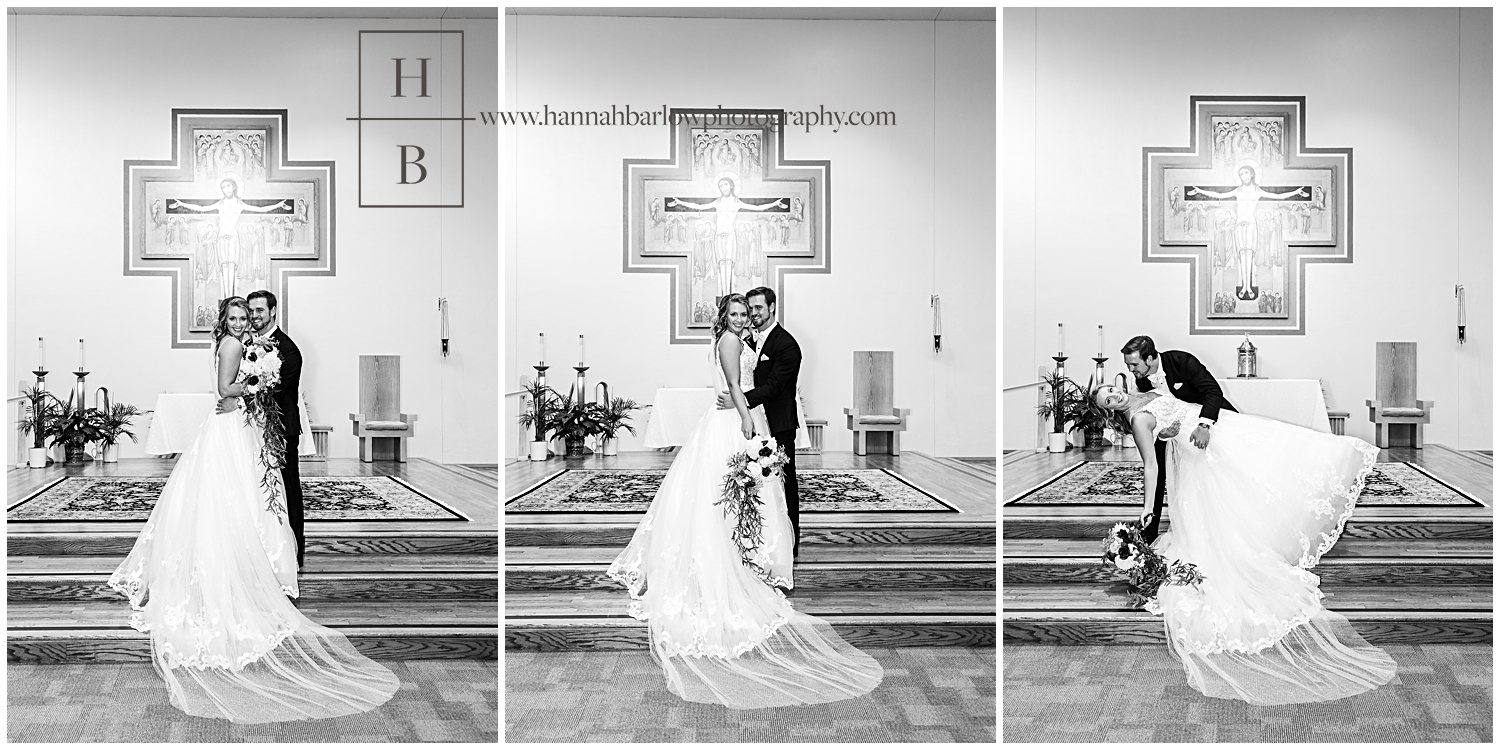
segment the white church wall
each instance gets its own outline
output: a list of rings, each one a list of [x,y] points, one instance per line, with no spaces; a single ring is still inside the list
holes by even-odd
[[[507,16],[507,108],[520,110],[682,107],[766,108],[895,111],[897,126],[791,129],[785,140],[785,158],[832,161],[831,275],[789,275],[784,286],[783,320],[805,352],[800,384],[812,417],[828,420],[825,449],[847,451],[853,447],[840,410],[852,403],[852,351],[868,349],[896,351],[896,405],[914,409],[902,448],[946,455],[994,455],[994,358],[993,73],[968,74],[961,68],[975,63],[993,71],[993,24],[865,22]],[[569,383],[579,334],[586,334],[590,384],[608,380],[617,395],[649,403],[660,386],[705,386],[711,383],[708,346],[669,344],[668,276],[622,273],[621,172],[624,159],[667,157],[670,139],[666,127],[518,127],[508,134],[501,165],[508,182],[507,313],[507,391],[532,374],[538,332],[547,332],[551,383]],[[944,295],[944,354],[933,355],[930,294]],[[506,455],[515,455],[517,398],[506,400]],[[626,435],[621,450],[642,450],[642,439]],[[934,207],[934,184],[948,206]],[[934,93],[934,64],[941,80]]]
[[[170,279],[123,275],[121,172],[126,159],[164,159],[172,157],[172,108],[288,109],[288,158],[337,161],[337,276],[291,279],[288,329],[307,359],[302,383],[315,421],[332,425],[330,456],[358,455],[347,414],[358,410],[357,361],[360,354],[401,354],[403,410],[420,416],[409,455],[445,462],[494,462],[499,452],[496,426],[498,367],[496,130],[476,122],[466,126],[467,192],[465,209],[359,209],[356,123],[359,30],[462,29],[465,33],[467,106],[472,111],[495,109],[498,24],[495,20],[166,18],[11,15],[12,261],[8,287],[10,383],[31,379],[38,336],[46,336],[52,391],[63,393],[77,361],[77,338],[87,339],[90,386],[109,386],[115,399],[150,410],[160,392],[202,392],[211,388],[209,356],[206,349],[170,349]],[[453,356],[440,358],[438,296],[449,298]],[[141,457],[143,446],[125,442],[122,457]]]
[[[1268,9],[1006,10],[1005,369],[1006,385],[1029,382],[1056,349],[1056,323],[1066,324],[1070,374],[1085,380],[1097,350],[1096,325],[1105,324],[1109,373],[1123,370],[1119,348],[1132,334],[1149,333],[1161,347],[1193,351],[1221,378],[1235,375],[1237,336],[1188,336],[1188,265],[1141,263],[1142,146],[1188,146],[1191,95],[1305,95],[1307,146],[1354,148],[1354,263],[1308,265],[1306,273],[1306,336],[1257,336],[1261,376],[1322,378],[1332,409],[1349,411],[1348,434],[1374,439],[1363,401],[1374,396],[1374,341],[1418,341],[1420,397],[1438,402],[1424,439],[1459,449],[1489,449],[1492,443],[1490,82],[1489,16],[1461,33],[1458,10],[1366,9],[1296,10]],[[1032,391],[1007,393],[1003,445],[1008,449],[1033,449],[1037,442]],[[1461,349],[1456,341],[1455,283],[1467,287],[1470,343]]]

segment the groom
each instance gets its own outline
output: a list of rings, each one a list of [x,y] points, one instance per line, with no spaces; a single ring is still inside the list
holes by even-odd
[[[1189,440],[1200,449],[1206,449],[1211,441],[1212,428],[1222,409],[1237,411],[1225,398],[1217,381],[1204,365],[1191,353],[1173,350],[1158,353],[1150,336],[1136,336],[1128,341],[1121,350],[1126,365],[1135,376],[1137,391],[1166,390],[1179,400],[1202,405],[1197,425]],[[1147,542],[1157,538],[1165,494],[1166,442],[1157,439],[1154,444],[1158,478],[1152,511],[1142,534]]]
[[[783,470],[786,503],[789,519],[793,529],[793,557],[797,557],[799,530],[799,506],[795,462],[795,448],[798,414],[796,399],[798,378],[802,356],[798,342],[776,321],[777,299],[775,291],[765,287],[758,287],[746,293],[751,323],[754,327],[757,364],[754,373],[754,388],[744,394],[750,409],[763,405],[771,436],[786,454],[787,463]],[[718,409],[732,409],[734,405],[729,393],[720,393],[717,401]]]
[[[280,408],[286,441],[285,450],[285,465],[281,471],[286,491],[288,523],[292,530],[297,543],[297,561],[299,572],[303,567],[305,545],[303,515],[303,496],[298,465],[298,454],[301,423],[299,391],[303,360],[297,345],[277,324],[277,299],[271,291],[260,290],[247,295],[250,321],[257,335],[269,337],[277,344],[281,361],[281,381],[276,391],[275,398]]]

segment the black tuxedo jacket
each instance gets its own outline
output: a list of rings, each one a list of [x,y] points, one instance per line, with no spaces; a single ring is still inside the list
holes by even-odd
[[[1237,411],[1225,398],[1221,388],[1207,368],[1193,355],[1187,352],[1173,350],[1160,352],[1160,370],[1164,374],[1170,394],[1181,400],[1202,405],[1200,416],[1216,422],[1221,409]],[[1136,378],[1137,389],[1143,392],[1153,390],[1153,385],[1146,378]]]
[[[303,362],[301,353],[294,341],[279,326],[272,336],[278,347],[281,360],[280,373],[281,381],[276,393],[276,399],[281,411],[286,440],[289,461],[294,462],[299,441],[301,422],[299,393],[300,389],[300,378]]]
[[[802,356],[797,340],[779,323],[769,334],[761,349],[761,358],[757,363],[754,372],[754,388],[745,394],[750,408],[763,405],[770,430],[773,434],[796,430],[798,426],[796,400],[797,384]]]

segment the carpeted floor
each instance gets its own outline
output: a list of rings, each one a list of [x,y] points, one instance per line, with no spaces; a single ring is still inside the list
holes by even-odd
[[[811,706],[735,711],[720,706],[685,702],[668,692],[662,672],[645,651],[587,652],[506,652],[505,742],[995,742],[995,649],[951,647],[866,649],[885,668],[884,682],[872,693],[857,699]]]
[[[1209,698],[1188,687],[1182,666],[1161,645],[1061,646],[1029,645],[1005,646],[1003,742],[1492,742],[1492,646],[1487,644],[1431,645],[1382,645],[1398,663],[1400,683],[1328,703],[1257,707],[1238,701]]]
[[[7,666],[7,740],[13,742],[498,742],[497,692],[499,675],[496,661],[432,660],[382,663],[396,673],[402,684],[393,700],[371,712],[315,722],[293,722],[247,725],[187,716],[169,704],[165,685],[149,663],[58,665],[12,663]]]

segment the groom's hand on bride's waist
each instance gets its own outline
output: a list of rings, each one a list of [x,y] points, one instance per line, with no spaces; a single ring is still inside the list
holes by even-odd
[[[721,391],[718,393],[716,405],[718,410],[726,410],[735,408],[734,402],[728,391]]]

